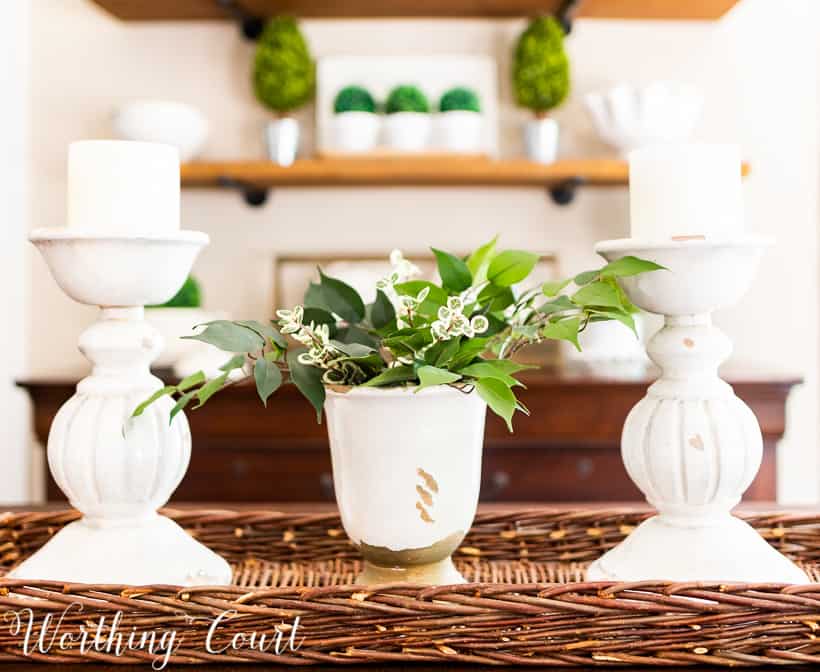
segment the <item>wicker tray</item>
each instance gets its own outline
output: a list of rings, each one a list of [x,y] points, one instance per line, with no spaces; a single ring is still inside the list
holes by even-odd
[[[365,587],[348,585],[359,570],[359,557],[346,538],[337,515],[218,511],[165,511],[198,538],[235,564],[233,587],[202,587],[87,585],[0,579],[0,611],[30,614],[37,628],[49,613],[58,615],[71,605],[60,626],[60,634],[97,629],[105,636],[114,616],[119,612],[118,633],[176,633],[171,663],[260,662],[291,664],[413,661],[519,665],[601,666],[631,664],[658,666],[701,665],[735,666],[820,663],[820,585],[678,584],[651,582],[620,584],[583,582],[585,566],[617,542],[648,514],[639,510],[535,510],[480,515],[457,555],[457,565],[472,584],[437,588],[402,585]],[[745,516],[768,541],[801,563],[815,581],[820,575],[820,515],[775,513]],[[52,646],[47,652],[23,650],[23,636],[6,613],[6,623],[0,625],[0,659],[5,661],[145,663],[161,656],[136,646],[121,652]],[[7,569],[40,547],[58,528],[77,517],[75,512],[5,514],[0,519],[0,563]],[[204,641],[216,618],[227,611],[210,639],[212,650],[222,649],[236,633],[291,633],[296,617],[300,649],[279,654],[244,647],[209,654]]]

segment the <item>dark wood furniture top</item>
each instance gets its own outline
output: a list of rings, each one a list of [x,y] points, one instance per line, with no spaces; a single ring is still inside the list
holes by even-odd
[[[488,413],[483,466],[482,501],[642,501],[642,496],[625,473],[620,454],[620,436],[626,415],[656,375],[652,370],[629,378],[606,368],[554,367],[523,375],[527,388],[520,397],[533,413],[528,417],[520,414],[514,419],[515,433],[511,434],[496,416]],[[253,385],[236,385],[210,400],[207,409],[187,413],[194,438],[190,470],[171,501],[279,502],[333,501],[333,481],[325,426],[316,424],[315,415],[293,386],[282,388],[267,409],[260,404]],[[759,475],[747,494],[747,500],[776,500],[776,446],[785,429],[785,405],[790,389],[801,380],[795,376],[758,374],[747,368],[731,367],[723,373],[740,397],[750,405],[761,425],[764,441],[763,463]],[[74,393],[74,380],[28,380],[20,382],[33,399],[35,436],[45,445],[52,419],[62,403]],[[48,500],[65,501],[49,475]]]
[[[250,15],[264,17],[279,14],[289,14],[309,18],[397,18],[416,17],[449,18],[469,17],[478,18],[506,18],[558,12],[563,0],[237,0],[233,3],[215,0],[93,0],[97,4],[118,18],[127,21],[170,20],[223,20],[232,18],[231,13],[224,5],[233,5]],[[577,13],[579,17],[629,19],[713,20],[720,18],[736,4],[737,0],[583,0]]]

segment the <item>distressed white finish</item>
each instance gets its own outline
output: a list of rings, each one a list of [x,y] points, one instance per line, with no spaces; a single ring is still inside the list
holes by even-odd
[[[641,525],[589,568],[590,580],[632,580],[806,582],[807,578],[800,569],[770,546],[754,529],[729,514],[759,471],[763,442],[755,415],[718,376],[718,366],[731,354],[731,341],[711,323],[710,312],[737,302],[747,290],[768,240],[750,236],[727,242],[685,241],[650,245],[637,240],[606,241],[597,245],[595,250],[610,261],[628,255],[650,259],[669,269],[623,279],[624,289],[639,307],[665,315],[665,325],[650,341],[647,352],[663,373],[628,415],[622,435],[622,454],[628,474],[659,513]]]
[[[353,542],[397,552],[426,548],[448,539],[450,543],[437,558],[444,566],[433,567],[427,578],[416,576],[414,580],[430,583],[464,582],[449,557],[471,526],[478,502],[486,405],[476,392],[467,394],[447,386],[437,386],[414,393],[413,388],[374,389],[354,388],[344,394],[328,390],[325,406],[331,450],[336,498],[346,532]],[[426,490],[432,498],[432,504],[424,504],[418,488]],[[398,580],[402,579],[408,567],[393,567]],[[436,485],[432,488],[419,469],[433,478]],[[420,507],[424,507],[431,521],[424,521]]]
[[[155,510],[168,499],[185,474],[190,457],[191,439],[187,421],[181,412],[169,425],[170,399],[165,398],[152,405],[139,418],[130,418],[137,404],[163,385],[148,369],[163,344],[159,333],[143,320],[143,303],[160,303],[170,298],[184,281],[198,252],[209,240],[203,233],[188,232],[159,237],[110,238],[41,229],[30,237],[47,262],[56,281],[75,301],[102,307],[99,319],[80,336],[79,349],[93,364],[92,374],[78,383],[76,394],[60,408],[48,435],[48,461],[54,479],[83,518],[60,531],[44,547],[10,573],[11,577],[97,583],[229,584],[232,573],[227,563]]]

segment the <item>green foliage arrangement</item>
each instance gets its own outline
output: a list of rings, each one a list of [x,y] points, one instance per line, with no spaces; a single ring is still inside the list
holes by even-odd
[[[429,101],[425,95],[418,87],[410,85],[402,85],[395,87],[389,94],[385,106],[385,113],[390,114],[404,112],[429,113],[430,109]]]
[[[279,113],[287,112],[300,107],[311,100],[315,89],[315,63],[311,58],[307,44],[295,20],[290,17],[275,17],[268,21],[257,44],[252,76],[254,92],[258,100],[267,107]]]
[[[657,264],[629,256],[561,282],[546,282],[518,292],[512,290],[531,275],[539,258],[537,254],[516,250],[497,251],[495,238],[464,258],[433,248],[440,278],[439,284],[417,279],[420,271],[397,251],[391,254],[392,272],[377,283],[376,301],[367,305],[352,287],[319,271],[319,282],[310,284],[301,305],[277,312],[277,319],[267,324],[255,321],[212,321],[192,337],[235,355],[222,367],[223,374],[209,380],[201,371],[172,386],[163,387],[133,411],[136,416],[157,399],[170,395],[177,399],[170,418],[194,401],[197,409],[231,383],[230,372],[241,370],[254,378],[258,394],[264,404],[283,383],[293,383],[313,406],[320,422],[327,386],[354,386],[377,387],[413,386],[417,391],[435,385],[450,385],[468,393],[474,390],[511,428],[514,411],[528,412],[513,393],[521,384],[514,376],[527,367],[509,359],[522,347],[548,339],[566,340],[578,347],[578,334],[592,321],[617,320],[634,330],[633,306],[617,282],[618,278],[661,269]]]
[[[366,88],[360,86],[352,85],[343,88],[339,91],[334,101],[334,113],[355,112],[361,112],[376,113],[376,103],[372,95]]]
[[[481,111],[480,101],[476,93],[471,89],[464,87],[456,87],[449,90],[442,95],[439,104],[439,109],[441,112],[456,111],[471,111],[477,113]]]
[[[570,89],[569,63],[564,47],[564,32],[558,21],[551,16],[543,16],[534,19],[520,36],[514,50],[513,69],[513,88],[518,105],[531,109],[537,114],[543,114],[561,104],[566,98]]]
[[[185,282],[178,292],[166,303],[156,306],[150,306],[154,308],[197,308],[201,307],[202,301],[202,296],[200,284],[193,276],[188,276]]]

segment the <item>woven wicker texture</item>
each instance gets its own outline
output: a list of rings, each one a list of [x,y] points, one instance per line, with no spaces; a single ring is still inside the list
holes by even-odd
[[[0,611],[18,611],[30,607],[37,628],[48,613],[60,613],[73,604],[60,625],[60,634],[99,629],[105,635],[115,614],[120,611],[119,633],[176,632],[172,663],[265,662],[297,664],[425,661],[515,665],[608,666],[628,663],[652,666],[707,665],[820,664],[820,586],[670,584],[659,582],[620,584],[583,582],[584,566],[626,535],[647,513],[624,510],[574,511],[541,509],[480,515],[457,555],[457,566],[472,583],[453,587],[391,585],[362,587],[349,585],[359,568],[359,558],[345,536],[337,515],[215,511],[164,511],[197,537],[235,563],[235,582],[231,587],[116,586],[80,585],[0,579]],[[746,516],[768,541],[807,567],[813,580],[819,578],[814,563],[820,556],[820,515],[778,514]],[[75,512],[6,514],[0,520],[0,562],[6,569],[30,554],[75,516]],[[157,656],[143,649],[128,649],[118,656],[108,651],[51,648],[45,653],[23,654],[20,633],[0,625],[0,660],[146,662]],[[237,633],[266,633],[269,641],[278,627],[286,639],[297,616],[298,651],[280,654],[246,645],[220,654],[207,653],[206,637],[215,619],[228,611],[233,616],[221,619],[210,641],[213,650],[226,646]]]

